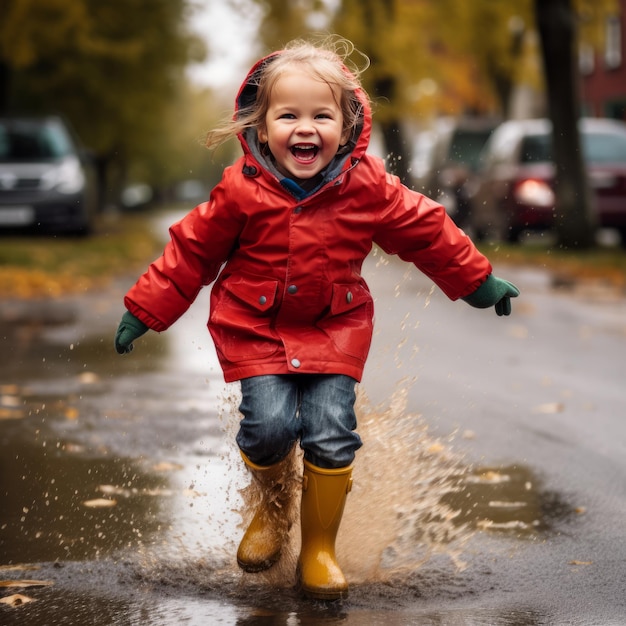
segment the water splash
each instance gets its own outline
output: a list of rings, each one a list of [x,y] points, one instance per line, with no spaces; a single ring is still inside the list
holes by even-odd
[[[442,500],[444,496],[458,489],[465,468],[447,444],[430,436],[426,425],[419,415],[407,413],[406,406],[409,383],[404,380],[390,400],[388,407],[372,407],[364,392],[360,390],[357,405],[360,432],[365,444],[357,454],[353,472],[354,486],[348,499],[337,542],[338,558],[349,580],[356,584],[396,578],[403,572],[409,573],[426,563],[432,554],[446,554],[457,571],[463,569],[462,549],[473,533],[469,525],[452,523],[458,512]],[[270,586],[289,587],[295,583],[295,572],[299,548],[299,510],[292,510],[292,528],[282,556],[278,564],[266,573],[241,576],[258,581],[260,577]],[[252,515],[261,497],[255,482],[241,490],[242,506],[240,513],[245,525]],[[293,472],[300,478],[302,452],[298,451],[294,458]],[[299,502],[301,486],[300,480],[292,480],[293,500]]]
[[[460,458],[447,443],[431,436],[427,425],[419,415],[406,412],[407,398],[411,383],[405,380],[400,382],[387,407],[372,407],[364,393],[359,394],[360,433],[365,443],[355,463],[353,493],[348,502],[338,545],[338,554],[344,556],[346,573],[356,582],[378,581],[393,578],[397,580],[402,573],[409,573],[424,565],[435,554],[447,555],[455,569],[462,570],[465,565],[461,557],[463,549],[473,532],[469,525],[452,523],[458,512],[442,500],[445,496],[458,490],[463,475],[467,471]]]
[[[373,407],[363,391],[359,390],[357,404],[359,431],[365,445],[357,454],[353,472],[354,486],[348,499],[337,542],[338,559],[351,585],[375,584],[392,580],[397,588],[435,555],[445,555],[454,574],[465,567],[462,557],[463,548],[474,532],[469,524],[455,522],[457,512],[444,497],[457,490],[467,470],[448,442],[431,436],[422,418],[405,410],[410,382],[402,381],[386,407]],[[219,493],[210,497],[224,499],[205,525],[215,525],[208,534],[213,537],[211,546],[193,546],[188,532],[179,530],[156,549],[147,549],[142,558],[142,577],[173,585],[193,584],[201,589],[214,590],[218,584],[222,592],[245,595],[245,590],[261,594],[270,589],[291,589],[296,583],[296,568],[300,547],[299,524],[299,503],[301,494],[302,452],[298,447],[292,457],[291,471],[285,488],[291,489],[294,506],[287,510],[291,525],[280,560],[267,572],[246,575],[237,568],[235,559],[236,545],[261,500],[258,483],[250,480],[234,444],[234,433],[239,423],[237,391],[230,390],[220,418],[229,444],[221,459],[221,471],[228,477],[222,483]],[[220,519],[225,501],[240,521],[236,528]]]

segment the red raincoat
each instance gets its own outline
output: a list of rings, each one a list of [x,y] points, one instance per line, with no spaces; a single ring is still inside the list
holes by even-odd
[[[398,179],[386,172],[382,160],[366,153],[371,129],[371,112],[364,97],[364,119],[354,138],[354,147],[329,181],[309,196],[298,199],[263,160],[245,136],[239,136],[245,154],[224,172],[222,180],[212,191],[209,201],[198,206],[170,229],[171,239],[164,251],[124,297],[127,309],[156,332],[166,330],[188,309],[202,287],[213,283],[208,326],[227,382],[258,375],[296,373],[323,373],[346,374],[360,381],[370,345],[373,328],[373,301],[360,269],[373,244],[416,265],[453,300],[473,293],[492,271],[489,262],[447,216],[444,207],[402,185]],[[237,97],[236,108],[252,100],[256,89],[251,78],[266,59],[254,66]]]

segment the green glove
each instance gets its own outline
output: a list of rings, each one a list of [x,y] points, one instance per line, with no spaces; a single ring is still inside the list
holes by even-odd
[[[511,311],[511,304],[510,299],[518,296],[520,292],[515,285],[505,280],[489,275],[486,280],[476,291],[462,299],[473,307],[480,308],[487,308],[494,306],[498,316],[506,315],[510,315]]]
[[[149,327],[147,326],[127,310],[123,315],[115,336],[115,348],[118,354],[130,353],[133,349],[133,341],[148,331]]]

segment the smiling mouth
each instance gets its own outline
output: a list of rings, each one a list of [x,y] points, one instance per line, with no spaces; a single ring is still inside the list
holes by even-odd
[[[298,161],[305,162],[309,162],[314,160],[319,150],[318,146],[311,144],[296,144],[290,148],[291,153]]]

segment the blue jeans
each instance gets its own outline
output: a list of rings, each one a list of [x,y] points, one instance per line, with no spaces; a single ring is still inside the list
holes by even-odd
[[[297,374],[293,375],[266,375],[241,379],[242,398],[240,410],[243,416],[236,439],[238,446],[253,463],[263,466],[272,465],[284,459],[299,438],[306,460],[319,467],[326,468],[338,468],[350,465],[354,459],[356,450],[362,445],[359,435],[354,432],[357,425],[354,409],[356,380],[344,375]]]

